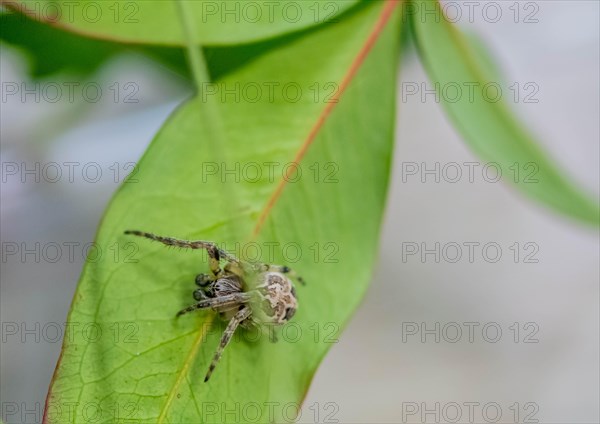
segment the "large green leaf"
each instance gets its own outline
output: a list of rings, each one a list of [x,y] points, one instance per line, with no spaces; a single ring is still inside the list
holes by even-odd
[[[492,67],[456,28],[443,17],[440,5],[436,0],[437,13],[413,13],[411,21],[415,40],[430,77],[442,90],[457,87],[462,88],[463,95],[440,95],[441,100],[452,121],[474,151],[486,161],[495,162],[493,170],[500,169],[506,181],[510,181],[524,194],[560,212],[588,223],[599,225],[600,209],[597,203],[584,193],[558,168],[513,115],[503,98],[497,101],[498,97],[494,91],[494,85],[499,83],[491,71]],[[428,0],[414,2],[418,10],[431,9],[432,5]],[[467,90],[476,84],[473,97]],[[485,88],[489,82],[492,91],[487,92]]]
[[[270,50],[224,77],[219,83],[242,87],[295,84],[303,92],[298,101],[292,101],[293,92],[278,89],[254,102],[230,94],[217,106],[225,134],[214,134],[221,127],[208,120],[210,102],[199,96],[180,107],[163,127],[140,162],[137,174],[122,186],[111,203],[98,232],[97,243],[105,254],[86,264],[68,317],[76,330],[66,338],[49,394],[46,422],[84,422],[93,411],[85,407],[91,405],[102,414],[93,422],[113,422],[116,410],[121,420],[130,419],[151,423],[246,422],[256,418],[254,422],[282,422],[293,416],[305,393],[318,364],[365,293],[374,266],[392,154],[396,68],[399,48],[399,12],[392,14],[395,2],[373,2],[356,9],[335,25],[326,25]],[[253,241],[262,251],[261,260],[289,264],[304,277],[308,285],[297,288],[300,309],[290,324],[283,328],[277,344],[264,337],[252,342],[243,337],[233,340],[208,384],[202,381],[219,339],[221,327],[210,327],[214,314],[208,310],[174,319],[175,312],[193,302],[194,275],[207,271],[205,255],[197,251],[181,251],[122,235],[124,229],[138,229],[181,238],[215,240],[227,248],[251,254],[249,249],[232,249],[237,242]],[[242,174],[238,183],[232,175],[208,175],[206,164],[234,169],[237,163]],[[282,179],[283,165],[298,160],[302,175],[293,183]],[[332,83],[339,85],[339,102],[327,103]],[[99,326],[103,331],[101,337],[90,337],[89,330]],[[263,170],[260,178],[248,167],[257,165]],[[65,405],[77,405],[69,416],[65,416]],[[213,139],[222,139],[222,145],[214,146]],[[135,264],[126,255],[134,251]]]
[[[125,0],[105,1],[83,0],[79,1],[61,0],[16,0],[2,2],[8,7],[18,10],[36,19],[88,36],[126,42],[165,45],[186,45],[185,38],[182,32],[175,1],[163,0]],[[238,0],[215,1],[211,0],[177,0],[185,2],[195,19],[196,39],[205,44],[233,44],[254,41],[277,36],[322,24],[336,25],[341,14],[356,5],[359,0],[324,0],[304,1],[280,0],[258,0],[250,2]]]

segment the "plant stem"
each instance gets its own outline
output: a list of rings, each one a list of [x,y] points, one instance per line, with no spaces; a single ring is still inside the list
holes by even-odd
[[[201,96],[203,90],[211,81],[207,65],[200,40],[196,40],[196,35],[193,11],[189,9],[188,1],[184,0],[176,0],[176,3],[182,25],[184,36],[186,43],[187,56],[196,88],[197,95]],[[216,130],[221,130],[221,125],[220,114],[216,102],[211,100],[212,98],[206,98],[207,111],[209,115],[209,123],[213,124],[218,123]],[[221,131],[216,131],[218,135]],[[216,118],[216,121],[211,120]]]
[[[188,60],[191,67],[194,80],[198,91],[200,91],[202,85],[206,82],[210,81],[208,70],[200,44],[195,38],[193,15],[184,0],[177,0],[176,3],[180,18],[186,42],[186,47],[188,55]]]
[[[196,100],[200,106],[199,111],[206,130],[200,142],[210,143],[210,153],[215,163],[232,165],[234,161],[230,160],[230,153],[226,147],[225,130],[217,96],[204,96],[203,92],[211,82],[208,68],[201,42],[198,38],[194,18],[194,9],[189,7],[191,0],[175,0],[176,5],[182,25],[183,33],[186,43],[187,57],[196,88]],[[223,193],[219,198],[220,208],[228,219],[229,227],[233,237],[239,237],[242,232],[236,219],[239,215],[240,207],[237,194],[238,189],[233,182],[223,181],[221,189]]]

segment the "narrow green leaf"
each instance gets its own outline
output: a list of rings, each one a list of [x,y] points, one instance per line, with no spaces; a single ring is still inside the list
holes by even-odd
[[[85,422],[86,405],[98,406],[102,414],[95,422],[114,422],[117,412],[121,421],[160,423],[240,422],[282,422],[293,417],[306,392],[314,372],[365,293],[373,271],[390,167],[393,137],[396,67],[399,48],[399,11],[392,15],[394,2],[375,2],[362,5],[337,23],[325,26],[271,49],[218,81],[225,88],[243,93],[244,87],[262,87],[262,96],[254,101],[247,95],[219,97],[219,110],[226,134],[212,134],[202,95],[181,106],[163,127],[140,162],[138,171],[118,192],[107,210],[97,236],[97,244],[103,254],[86,263],[68,319],[75,331],[66,338],[49,394],[45,423]],[[208,270],[203,252],[182,251],[123,235],[124,229],[138,229],[180,238],[213,240],[244,257],[289,265],[305,278],[307,285],[298,287],[299,309],[292,321],[279,331],[279,343],[271,343],[266,337],[242,331],[227,348],[210,382],[202,382],[224,327],[210,310],[174,318],[176,311],[193,302],[194,276]],[[222,136],[228,162],[223,164],[207,139]],[[290,162],[300,160],[292,181],[284,181]],[[56,406],[77,405],[67,419]]]
[[[20,11],[37,20],[43,21],[83,35],[123,42],[181,46],[186,45],[174,1],[154,0],[77,1],[63,0],[8,0],[2,2],[5,6]],[[304,1],[280,0],[276,1],[260,0],[249,2],[237,0],[218,1],[208,0],[185,0],[193,14],[197,23],[197,38],[206,44],[217,45],[245,43],[278,36],[322,24],[335,24],[340,15],[357,4],[358,0],[326,0]]]
[[[598,225],[600,221],[600,209],[597,202],[579,189],[554,163],[528,132],[512,114],[507,104],[501,98],[498,102],[493,89],[488,94],[485,89],[487,83],[498,83],[490,73],[490,68],[456,28],[444,18],[439,4],[436,0],[437,14],[412,14],[412,28],[419,52],[432,81],[442,87],[457,85],[465,90],[477,83],[474,96],[464,95],[452,100],[440,96],[448,115],[471,148],[486,161],[495,162],[505,178],[516,186],[523,194],[544,204],[559,212],[588,223]],[[416,7],[431,9],[431,2],[424,0],[415,2]],[[521,171],[517,179],[514,172],[515,166]]]

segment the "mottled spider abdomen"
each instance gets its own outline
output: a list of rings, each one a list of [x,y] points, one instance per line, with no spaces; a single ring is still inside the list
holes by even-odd
[[[284,324],[294,315],[298,306],[294,287],[290,279],[281,273],[277,272],[268,272],[261,275],[261,282],[256,288],[262,298],[260,304],[264,322],[272,324]]]

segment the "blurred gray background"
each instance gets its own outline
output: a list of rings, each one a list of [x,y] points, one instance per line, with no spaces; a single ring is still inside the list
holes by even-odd
[[[505,184],[486,182],[477,171],[472,183],[465,176],[457,183],[403,174],[409,163],[443,166],[450,163],[481,162],[469,151],[432,96],[402,96],[403,83],[429,84],[413,50],[403,59],[399,84],[395,160],[381,240],[379,261],[369,293],[338,341],[324,359],[308,393],[299,422],[388,423],[411,422],[455,422],[495,422],[502,422],[599,423],[599,232],[557,215],[527,200]],[[537,103],[511,100],[513,108],[565,170],[597,198],[599,190],[599,2],[543,1],[519,3],[521,14],[516,24],[510,2],[498,2],[504,17],[492,24],[476,10],[474,23],[461,19],[463,29],[477,33],[488,45],[504,71],[506,97],[515,94],[506,87],[535,82]],[[98,162],[104,171],[114,163],[135,162],[175,106],[187,96],[191,88],[181,79],[142,58],[121,57],[100,69],[94,80],[139,84],[138,104],[114,102],[107,98],[93,105],[3,101],[1,115],[2,162]],[[3,243],[91,242],[107,202],[118,185],[111,175],[97,183],[75,182],[21,184],[12,179],[2,185],[1,222]],[[63,323],[83,264],[80,247],[73,260],[63,257],[55,263],[28,261],[24,264],[14,255],[1,262],[1,319],[3,323]],[[41,409],[60,349],[60,340],[21,343],[2,329],[0,396],[3,404],[18,402]],[[432,256],[406,255],[407,243],[447,246],[463,245],[463,258],[453,263],[442,255],[438,264]],[[2,45],[1,63],[2,81],[26,81],[25,62],[19,52]],[[503,256],[493,264],[480,248],[488,242],[501,247]],[[467,260],[465,242],[478,242],[472,262]],[[67,117],[63,132],[52,132]],[[531,12],[538,22],[522,22]],[[521,256],[514,260],[515,242]]]

